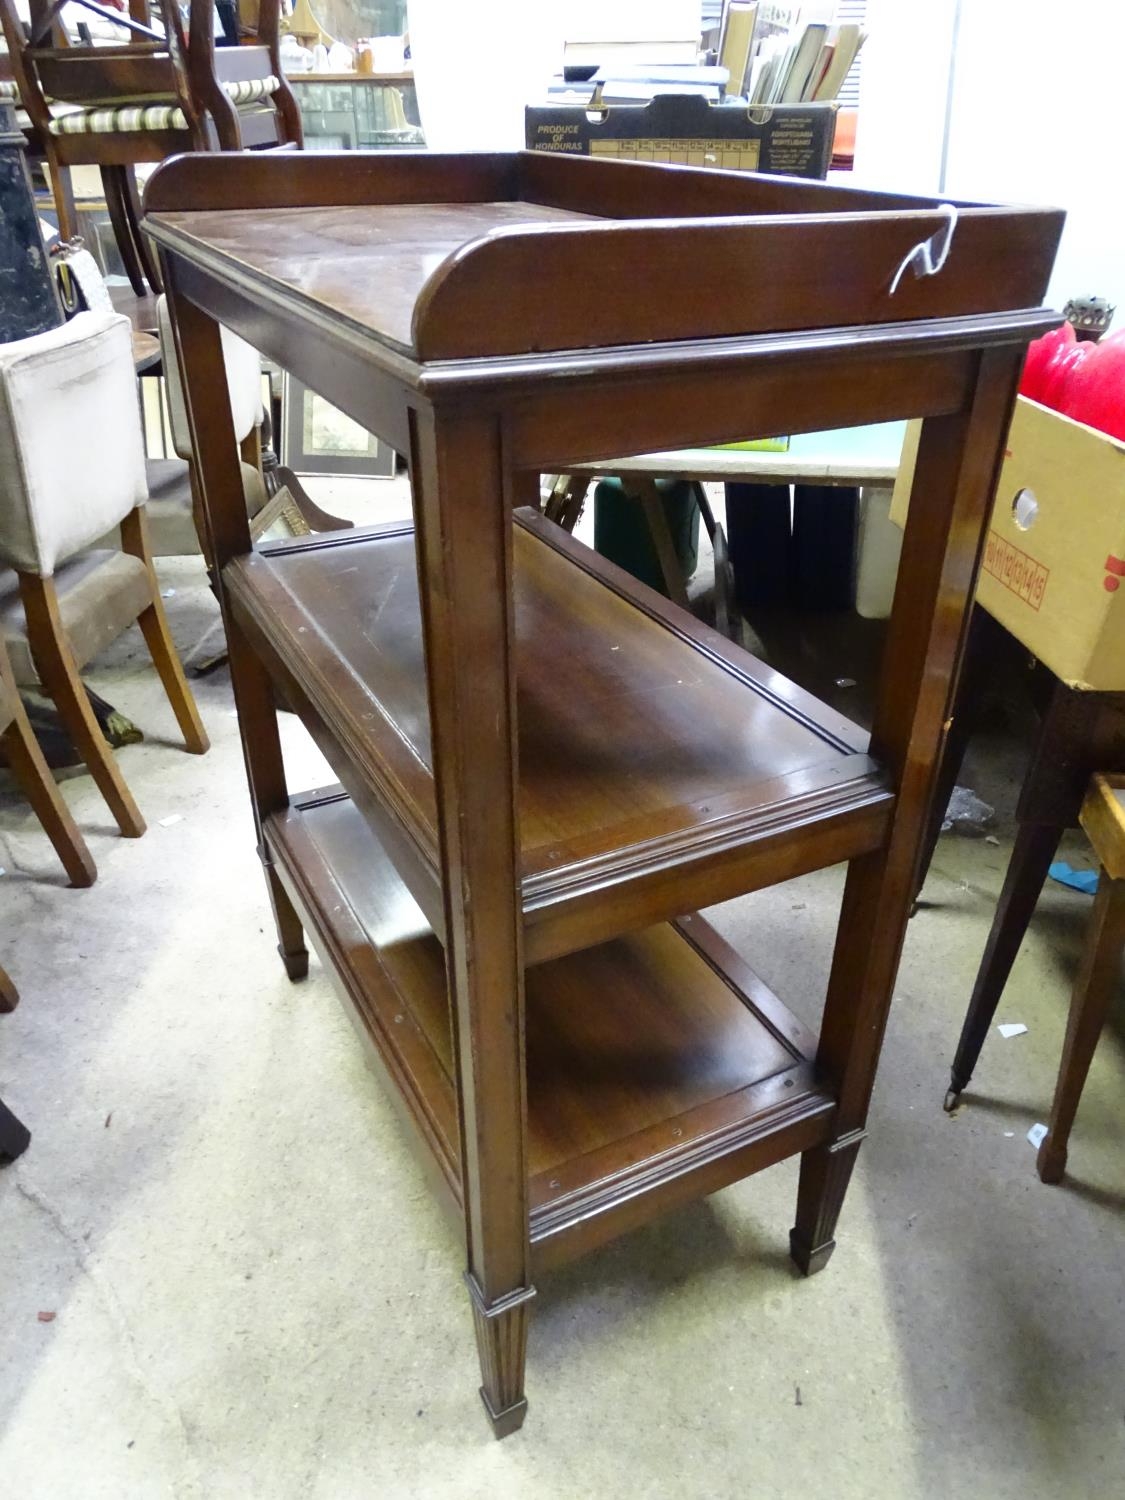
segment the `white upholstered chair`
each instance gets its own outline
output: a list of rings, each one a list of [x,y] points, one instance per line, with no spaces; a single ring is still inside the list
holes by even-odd
[[[200,551],[209,556],[202,508],[191,471],[192,446],[176,352],[165,298],[161,295],[157,302],[158,328],[167,398],[169,427],[176,458],[148,460],[148,474],[153,544],[156,555],[188,555]],[[261,467],[259,432],[263,418],[261,359],[257,351],[225,327],[221,333],[235,437],[240,447],[243,487],[254,536],[260,529],[254,524],[267,511],[268,495]]]
[[[155,556],[201,552],[208,555],[202,510],[192,471],[192,443],[168,309],[165,296],[156,302],[157,333],[160,337],[160,358],[168,403],[168,426],[177,459],[148,459],[148,508]],[[271,504],[261,464],[260,430],[263,423],[263,378],[260,353],[229,329],[222,329],[222,354],[236,440],[242,460],[242,486],[254,538],[278,518],[278,508]]]
[[[274,529],[294,536],[350,528],[353,522],[326,512],[312,500],[293,471],[270,456],[272,484],[267,484],[263,470],[263,434],[267,414],[263,407],[261,358],[256,350],[228,328],[220,328],[235,437],[239,445],[243,487],[253,540]],[[157,556],[199,550],[209,557],[203,512],[195,481],[191,439],[174,340],[165,297],[157,301],[158,324],[172,444],[178,459],[148,460],[153,547]],[[189,520],[198,538],[199,549],[186,545]]]
[[[169,633],[147,538],[145,458],[128,320],[110,312],[83,312],[57,330],[0,346],[0,561],[13,571],[0,574],[0,624],[19,683],[41,682],[125,836],[139,837],[146,827],[95,718],[78,673],[88,660],[136,620],[139,624],[190,752],[203,754],[209,744]],[[114,527],[120,527],[121,549],[87,550]]]

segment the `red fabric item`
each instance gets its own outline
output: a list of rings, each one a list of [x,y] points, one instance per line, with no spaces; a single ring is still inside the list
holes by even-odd
[[[1057,408],[1072,418],[1118,439],[1125,440],[1125,342],[1119,334],[1101,341],[1077,346],[1088,351],[1085,357],[1068,371]]]
[[[1046,372],[1040,399],[1042,403],[1056,410],[1062,411],[1067,392],[1076,372],[1090,356],[1096,345],[1088,342],[1077,342],[1060,353],[1050,364]]]
[[[1072,324],[1066,323],[1031,343],[1028,348],[1019,388],[1020,394],[1038,402],[1043,402],[1043,392],[1048,372],[1053,363],[1076,344],[1076,335]]]

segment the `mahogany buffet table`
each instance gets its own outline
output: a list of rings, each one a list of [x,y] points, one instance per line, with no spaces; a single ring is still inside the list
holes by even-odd
[[[187,156],[162,167],[148,184],[146,228],[160,247],[181,355],[261,853],[284,961],[292,979],[307,972],[306,929],[332,972],[463,1230],[485,1406],[498,1436],[523,1423],[527,1318],[538,1276],[661,1212],[798,1153],[803,1157],[791,1254],[806,1274],[825,1265],[865,1122],[986,515],[1026,343],[1058,321],[1039,309],[1061,229],[1061,213],[963,205],[943,269],[892,279],[915,246],[949,231],[950,213],[927,200],[748,175],[555,155],[348,154]],[[597,458],[918,416],[926,419],[872,737],[575,541],[537,513],[539,474]],[[415,523],[251,546],[224,384],[219,321],[410,458]],[[816,1038],[697,913],[697,909],[845,859],[850,862],[822,1029]],[[341,784],[292,798],[286,787],[274,713],[278,698],[301,716]]]

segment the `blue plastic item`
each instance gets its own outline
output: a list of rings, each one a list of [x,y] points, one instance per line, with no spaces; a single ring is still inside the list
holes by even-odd
[[[1066,861],[1058,861],[1050,865],[1048,875],[1055,881],[1085,894],[1092,895],[1096,892],[1099,881],[1099,872],[1095,870],[1074,870]]]

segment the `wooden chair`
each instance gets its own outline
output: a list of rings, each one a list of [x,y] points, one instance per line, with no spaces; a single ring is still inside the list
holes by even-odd
[[[225,328],[222,333],[223,356],[235,438],[239,445],[242,478],[252,536],[255,540],[280,521],[290,535],[349,529],[354,523],[321,510],[305,491],[297,476],[271,453],[269,480],[264,469],[262,431],[267,418],[262,401],[262,373],[259,352]],[[195,467],[179,362],[165,300],[162,296],[156,306],[172,443],[179,460],[149,460],[152,517],[155,534],[163,537],[156,554],[170,549],[165,539],[184,532],[189,515],[199,547],[185,547],[184,551],[202,550],[209,563],[210,553]]]
[[[147,0],[130,0],[130,15],[107,11],[93,0],[76,0],[86,11],[128,31],[128,41],[120,44],[73,41],[59,16],[64,0],[32,0],[30,34],[26,39],[12,0],[0,0],[0,9],[13,72],[24,108],[43,147],[55,192],[60,235],[65,241],[77,235],[77,217],[69,185],[68,169],[79,164],[99,166],[111,220],[127,273],[138,295],[145,293],[145,279],[159,286],[158,270],[139,231],[139,209],[132,169],[139,162],[155,162],[178,152],[207,149],[206,129],[189,85],[178,8],[167,6],[171,23],[166,37],[150,25]]]
[[[176,459],[149,460],[150,494],[156,490],[152,519],[155,533],[162,537],[160,550],[165,551],[178,544],[182,554],[201,551],[208,560],[210,555],[202,509],[193,475],[191,438],[184,403],[181,380],[164,297],[158,300],[157,315],[166,393],[168,423]],[[241,473],[248,514],[252,522],[266,510],[269,498],[261,465],[261,447],[258,435],[263,416],[261,356],[246,342],[227,332],[223,339],[224,364],[236,442],[240,449]]]
[[[213,6],[209,0],[191,0],[189,47],[177,5],[164,5],[166,34],[152,27],[148,0],[130,0],[129,16],[106,10],[94,0],[75,0],[84,10],[129,32],[123,44],[75,42],[59,19],[64,0],[32,0],[31,36],[26,39],[12,0],[0,0],[0,9],[15,85],[51,172],[62,239],[74,238],[78,220],[69,182],[71,166],[97,164],[101,172],[108,210],[127,275],[138,295],[160,286],[157,265],[139,228],[139,207],[133,167],[185,151],[208,150],[214,142],[227,149],[266,145],[302,145],[300,110],[281,70],[277,37],[279,0],[265,0],[261,46],[215,49],[212,31]]]
[[[85,312],[54,331],[0,347],[0,559],[16,571],[13,579],[0,581],[0,628],[11,652],[17,681],[37,674],[125,836],[139,837],[146,827],[98,726],[79,675],[80,666],[135,620],[139,623],[190,753],[205,753],[209,744],[169,633],[147,538],[145,465],[128,320],[113,314]],[[119,524],[122,551],[86,551],[94,541]]]
[[[1066,1170],[1069,1137],[1093,1055],[1120,978],[1122,953],[1125,949],[1125,775],[1095,775],[1092,779],[1079,818],[1091,841],[1100,864],[1100,877],[1081,962],[1073,990],[1064,1045],[1047,1134],[1038,1150],[1037,1171],[1043,1183],[1059,1183]]]
[[[215,48],[212,0],[191,0],[190,25],[187,57],[189,79],[197,110],[211,120],[219,147],[224,150],[255,149],[272,146],[303,148],[303,132],[300,107],[288,82],[280,58],[280,0],[259,0],[255,44]]]

